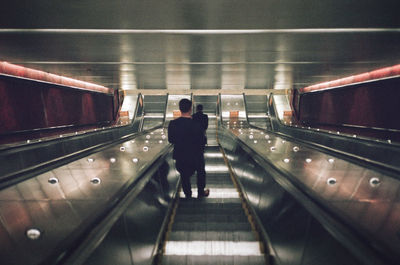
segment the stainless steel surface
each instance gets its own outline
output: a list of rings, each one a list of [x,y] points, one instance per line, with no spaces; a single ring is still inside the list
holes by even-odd
[[[256,95],[244,95],[245,99],[246,111],[247,113],[248,123],[252,125],[260,128],[267,129],[271,130],[270,120],[268,112],[268,96]]]
[[[238,125],[230,128],[231,132],[258,154],[263,157],[277,168],[289,176],[298,185],[307,191],[310,196],[314,197],[338,216],[342,221],[367,238],[370,243],[395,258],[400,247],[400,240],[397,235],[400,230],[396,195],[399,191],[400,185],[399,180],[376,170],[363,167],[351,162],[316,150],[304,145],[277,136],[268,132],[250,128],[242,128]],[[250,201],[257,198],[249,195]]]
[[[208,115],[211,116],[215,116],[217,111],[217,96],[215,95],[194,95],[193,98],[193,103],[195,107],[199,104],[203,105],[203,112]]]
[[[399,144],[396,142],[388,140],[381,140],[374,138],[341,132],[341,131],[328,130],[302,126],[285,121],[280,120],[276,113],[277,113],[275,100],[276,96],[271,94],[269,102],[269,109],[271,124],[273,127],[275,132],[287,135],[292,138],[304,141],[317,147],[321,147],[326,150],[330,150],[356,160],[382,168],[391,172],[397,176],[400,171],[400,153]]]
[[[274,102],[276,113],[275,112],[276,118],[277,118],[282,122],[287,123],[287,121],[285,121],[285,114],[284,116],[285,111],[289,111],[290,112],[292,111],[290,103],[290,100],[288,95],[272,95]]]
[[[222,116],[222,121],[225,122],[230,122],[234,123],[239,122],[247,122],[246,119],[246,112],[243,95],[229,95],[223,94],[220,96],[221,100],[220,105],[220,109]]]
[[[86,152],[87,153],[91,150],[97,148],[102,145],[107,144],[120,138],[132,134],[134,128],[129,125],[117,125],[117,126],[99,128],[87,131],[83,131],[68,133],[61,135],[46,137],[39,139],[5,145],[1,145],[0,150],[0,186],[11,185],[7,182],[15,182],[17,178],[26,171],[30,172],[39,169],[45,165],[50,163],[54,164],[58,161],[62,161]]]
[[[138,101],[138,99],[139,95],[131,94],[130,95],[126,95],[125,94],[123,103],[121,107],[121,111],[126,112],[128,112],[128,122],[132,122],[135,117],[135,111],[138,106],[137,107]]]
[[[191,100],[192,100],[191,95],[168,95],[168,99],[165,116],[166,118],[165,128],[166,127],[167,127],[170,120],[174,119],[174,113],[180,117],[179,102],[181,99],[185,98]]]
[[[209,115],[208,114],[209,118],[209,124],[208,128],[206,132],[207,140],[207,145],[210,146],[216,146],[218,145],[216,137],[216,124],[217,120],[215,116]]]
[[[162,264],[265,264],[266,261],[264,255],[260,250],[261,247],[242,207],[242,203],[230,177],[228,167],[225,165],[223,157],[218,147],[206,147],[205,156],[206,164],[207,182],[206,186],[210,189],[210,196],[207,198],[186,200],[181,199],[179,203],[171,230],[168,234],[162,259]],[[197,196],[197,192],[195,177],[192,181],[193,196]]]
[[[147,167],[168,145],[164,131],[160,129],[149,133],[70,163],[4,189],[0,190],[0,214],[1,222],[0,231],[2,246],[0,253],[0,263],[21,264],[37,264],[46,260],[52,255],[61,255],[60,251],[80,235],[81,231],[88,228],[107,205],[111,204],[128,185],[135,182]],[[32,228],[41,231],[40,240],[28,240],[26,232]]]
[[[115,88],[144,93],[149,89],[191,91],[195,92],[212,89],[234,90],[243,89],[264,89],[300,87],[398,63],[400,56],[398,48],[400,41],[399,30],[400,24],[397,13],[398,5],[396,0],[356,2],[307,0],[295,3],[291,1],[255,0],[250,4],[246,1],[197,1],[193,0],[183,1],[173,0],[161,1],[121,1],[90,0],[82,3],[40,0],[35,2],[17,1],[3,6],[0,21],[0,48],[2,52],[2,60]]]
[[[144,97],[144,115],[142,127],[143,130],[149,130],[158,126],[159,126],[163,125],[164,121],[166,108],[167,104],[168,95],[147,95],[145,96]]]
[[[116,264],[120,265],[143,264],[151,264],[156,255],[160,237],[163,232],[163,226],[165,218],[168,218],[168,211],[176,195],[179,176],[175,168],[171,153],[156,172],[141,192],[129,206],[124,213],[114,225],[102,242],[83,264],[103,265]]]
[[[144,102],[143,95],[139,94],[137,97],[137,102],[135,105],[134,116],[132,121],[131,119],[132,127],[132,131],[135,132],[139,132],[142,128],[144,120]]]

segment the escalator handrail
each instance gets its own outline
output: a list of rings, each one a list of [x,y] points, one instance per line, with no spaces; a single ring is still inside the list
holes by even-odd
[[[143,102],[142,95],[140,92],[137,97],[134,113],[133,114],[133,118],[131,122],[130,121],[130,126],[134,126],[136,120],[138,115],[140,102]],[[140,115],[141,118],[143,116],[141,112]],[[139,126],[138,131],[140,131],[140,123]],[[142,111],[143,113],[143,109],[142,107]]]
[[[62,138],[59,136],[60,135],[41,138],[34,140],[29,141],[17,142],[13,144],[8,144],[0,145],[0,152],[3,152],[12,149],[18,148],[31,147],[36,145],[45,144],[54,141],[59,141],[60,139],[66,139],[79,136],[85,135],[102,132],[110,130],[113,130],[121,128],[129,127],[129,125],[119,125],[117,126],[109,126],[102,128],[96,128],[88,130],[83,131],[77,131],[78,134],[74,133],[70,133],[62,134]],[[61,126],[63,127],[57,127],[54,129],[64,128],[71,128],[66,126]],[[54,128],[47,128],[43,130],[53,129]],[[70,126],[73,127],[73,125]]]
[[[167,111],[169,98],[169,93],[167,93],[166,96],[165,106],[162,124],[163,128],[164,127],[166,120]]]

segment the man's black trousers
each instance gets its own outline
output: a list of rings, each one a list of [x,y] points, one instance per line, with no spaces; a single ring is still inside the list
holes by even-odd
[[[191,177],[196,170],[197,174],[197,184],[198,194],[203,194],[205,187],[206,183],[205,162],[203,153],[200,155],[196,156],[196,158],[191,160],[176,160],[176,168],[180,174],[182,182],[182,186],[184,193],[187,198],[192,196],[190,176]]]

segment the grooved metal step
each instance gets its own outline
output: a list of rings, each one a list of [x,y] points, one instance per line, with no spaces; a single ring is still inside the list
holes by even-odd
[[[181,240],[186,241],[235,241],[233,242],[240,241],[256,241],[255,234],[247,229],[242,231],[238,230],[232,231],[224,231],[210,230],[205,232],[201,231],[179,231],[179,230],[171,232],[168,239],[171,241],[177,241]]]
[[[256,265],[267,264],[263,256],[186,256],[171,255],[163,257],[163,264],[175,264],[173,265],[182,264],[186,264],[207,265],[240,265],[244,264],[251,265]]]

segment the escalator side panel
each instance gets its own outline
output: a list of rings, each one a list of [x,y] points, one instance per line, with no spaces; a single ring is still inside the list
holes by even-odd
[[[15,174],[25,169],[37,166],[39,164],[71,154],[90,147],[110,141],[116,140],[133,132],[130,126],[124,126],[116,128],[111,128],[99,131],[94,131],[85,133],[81,133],[77,135],[68,135],[61,138],[48,140],[49,141],[37,142],[8,148],[7,150],[0,150],[0,181],[4,181],[14,174]]]
[[[276,264],[284,265],[335,264],[345,264],[352,265],[361,263],[351,254],[329,233],[322,226],[304,207],[297,202],[295,198],[284,189],[275,181],[270,172],[261,167],[234,139],[225,136],[220,136],[220,142],[225,151],[231,165],[244,189],[250,204],[252,205],[265,230],[268,235]]]
[[[142,188],[152,173],[152,165],[158,165],[171,147],[165,140],[164,130],[157,130],[124,142],[121,141],[100,151],[25,180],[0,190],[0,240],[2,248],[0,250],[0,263],[5,264],[10,261],[14,264],[54,264],[61,259],[66,262],[73,260],[92,245],[84,243],[96,234],[102,237],[103,233],[96,233],[91,231],[100,231],[106,221],[111,226],[114,220],[108,218],[111,213],[122,212],[122,205],[127,197],[133,198]],[[40,231],[39,238],[29,239],[27,231],[33,229]]]
[[[269,110],[273,127],[273,131],[278,132],[293,138],[332,149],[357,158],[361,158],[364,160],[368,160],[379,166],[383,166],[396,171],[397,176],[400,169],[400,150],[398,142],[394,144],[394,139],[390,140],[390,137],[380,140],[373,138],[360,137],[357,133],[347,134],[332,129],[332,131],[324,130],[317,128],[307,128],[296,125],[283,124],[279,119],[276,112],[275,99],[276,95],[271,94],[269,102]]]
[[[122,216],[118,220],[96,250],[91,255],[85,262],[86,265],[102,265],[117,264],[121,265],[142,264],[151,264],[155,256],[155,252],[162,230],[162,225],[166,217],[170,205],[175,195],[179,176],[175,170],[171,157],[168,157],[139,195],[130,205]]]

